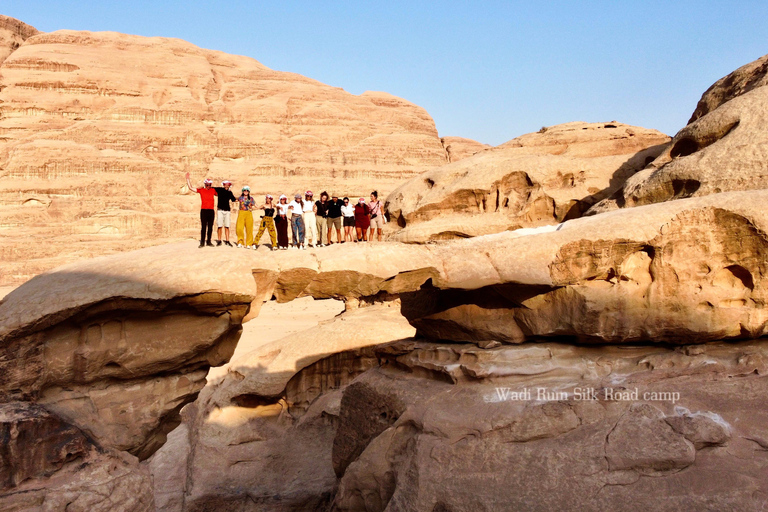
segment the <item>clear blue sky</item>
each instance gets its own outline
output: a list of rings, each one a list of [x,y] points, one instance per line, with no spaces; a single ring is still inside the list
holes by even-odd
[[[423,106],[434,117],[440,135],[460,135],[494,145],[545,126],[571,121],[617,121],[658,129],[673,136],[687,121],[701,95],[713,82],[738,67],[768,53],[768,1],[534,1],[357,1],[162,1],[102,1],[9,0],[0,5],[0,13],[15,17],[45,32],[59,29],[108,30],[142,35],[176,37],[207,48],[253,57],[273,69],[296,72],[359,95],[366,90],[383,90]]]

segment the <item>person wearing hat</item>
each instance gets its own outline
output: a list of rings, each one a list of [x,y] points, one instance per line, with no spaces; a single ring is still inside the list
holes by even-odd
[[[253,220],[252,211],[255,207],[255,201],[250,194],[250,189],[247,185],[242,188],[241,195],[237,200],[239,208],[236,227],[236,231],[238,239],[237,246],[247,248],[251,247],[253,243],[252,234],[253,236]]]
[[[320,247],[330,244],[327,233],[327,222],[328,214],[329,196],[327,192],[323,191],[320,195],[320,199],[315,202],[316,223],[317,231],[317,235]]]
[[[292,241],[294,246],[298,249],[305,249],[305,228],[303,219],[304,203],[301,198],[301,193],[296,193],[293,201],[287,206],[290,212],[290,216],[292,231]]]
[[[342,223],[342,211],[341,209],[345,202],[339,199],[338,195],[334,192],[331,200],[328,204],[327,236],[328,244],[332,244],[332,229],[336,228],[337,240],[338,243],[343,242],[341,235]]]
[[[222,244],[222,227],[225,233],[224,245],[225,244],[231,247],[230,238],[231,212],[231,207],[230,203],[238,201],[230,189],[233,182],[228,180],[224,180],[221,187],[214,187],[218,197],[217,202],[217,240],[216,245],[219,246]]]
[[[313,200],[313,193],[310,189],[305,192],[305,200],[303,203],[303,217],[305,233],[306,246],[315,247],[318,243],[318,234],[316,216],[316,206]]]
[[[206,178],[203,183],[203,187],[193,187],[190,180],[190,172],[185,174],[187,187],[191,190],[195,190],[201,197],[201,208],[200,213],[201,225],[200,248],[207,246],[213,246],[211,239],[212,235],[213,225],[215,217],[214,206],[214,198],[217,194],[216,190],[212,187],[212,180]]]
[[[264,214],[262,217],[260,228],[254,240],[254,246],[257,247],[264,232],[266,229],[268,232],[270,237],[272,251],[277,250],[277,237],[274,220],[275,211],[276,209],[273,203],[273,195],[267,194],[265,199],[265,203],[257,208],[264,210]]]
[[[281,195],[276,206],[277,213],[275,220],[277,231],[278,248],[285,250],[287,249],[289,244],[288,239],[288,220],[290,213],[288,209],[287,196]]]

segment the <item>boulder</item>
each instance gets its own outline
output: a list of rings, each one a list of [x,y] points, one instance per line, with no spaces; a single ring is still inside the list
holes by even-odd
[[[395,240],[419,243],[429,241],[471,237],[511,230],[554,224],[579,216],[595,203],[611,195],[621,187],[626,179],[644,167],[662,151],[669,138],[657,131],[615,123],[588,123],[577,122],[543,128],[540,132],[524,135],[495,148],[484,150],[460,161],[431,170],[403,184],[388,196],[386,206],[393,221],[401,229],[392,235]]]
[[[768,56],[764,57],[737,70],[715,83],[702,97],[689,123],[676,134],[669,145],[647,168],[628,178],[621,191],[593,207],[589,213],[598,213],[621,207],[631,207],[690,197],[694,197],[731,191],[764,189],[768,187],[768,116],[765,112],[768,104],[767,72]]]

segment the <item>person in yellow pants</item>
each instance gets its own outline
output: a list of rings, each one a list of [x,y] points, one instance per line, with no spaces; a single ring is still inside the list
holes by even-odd
[[[238,239],[237,246],[248,248],[253,244],[253,220],[252,211],[255,207],[255,201],[250,195],[250,188],[244,185],[241,196],[237,199],[239,207],[236,229]]]
[[[265,230],[267,230],[271,240],[272,250],[277,250],[277,237],[274,220],[275,211],[275,207],[273,204],[273,196],[266,194],[265,204],[258,208],[264,210],[264,214],[262,218],[260,228],[254,240],[255,247],[257,247]]]

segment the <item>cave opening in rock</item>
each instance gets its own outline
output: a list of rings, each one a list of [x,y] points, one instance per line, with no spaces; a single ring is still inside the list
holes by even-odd
[[[700,149],[699,144],[695,140],[691,138],[686,137],[677,141],[673,147],[670,151],[670,156],[673,158],[682,157],[690,155],[694,153]]]

